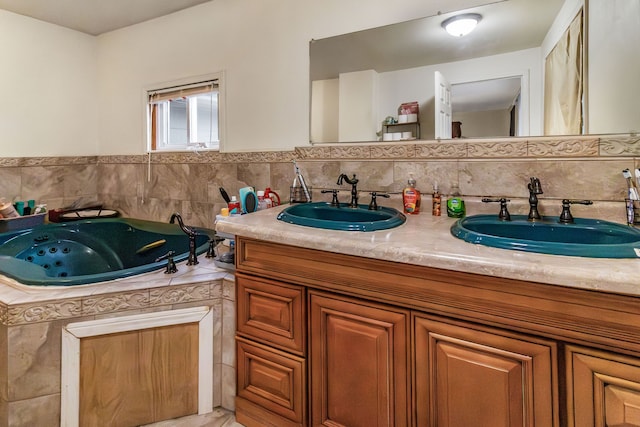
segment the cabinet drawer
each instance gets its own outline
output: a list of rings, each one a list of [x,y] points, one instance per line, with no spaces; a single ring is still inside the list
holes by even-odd
[[[247,340],[241,337],[237,337],[237,354],[238,395],[237,405],[243,410],[238,412],[253,418],[250,414],[255,411],[256,406],[263,410],[261,416],[269,419],[262,421],[268,425],[306,425],[306,364],[304,359]],[[287,419],[279,422],[272,414]]]
[[[241,273],[236,273],[237,301],[237,333],[242,336],[248,337],[269,345],[301,355],[305,355],[306,330],[305,323],[306,309],[303,287],[273,281],[246,276]]]

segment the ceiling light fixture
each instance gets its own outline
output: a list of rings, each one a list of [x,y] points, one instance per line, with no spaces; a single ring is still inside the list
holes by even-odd
[[[481,14],[472,13],[467,14],[463,14],[451,17],[442,22],[442,27],[451,35],[457,37],[461,37],[466,35],[470,33],[475,28],[478,23],[482,18]]]

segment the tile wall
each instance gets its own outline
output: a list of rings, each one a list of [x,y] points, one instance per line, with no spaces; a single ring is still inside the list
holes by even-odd
[[[223,186],[230,195],[237,194],[240,187],[254,186],[258,189],[270,187],[286,201],[293,178],[292,160],[296,160],[307,180],[314,189],[314,200],[330,200],[328,195],[320,194],[318,190],[335,188],[339,173],[357,174],[363,202],[367,200],[366,191],[399,192],[405,186],[409,173],[413,173],[422,192],[430,195],[434,183],[438,182],[441,193],[447,194],[455,182],[465,197],[504,196],[512,199],[514,206],[524,205],[528,194],[526,185],[530,176],[540,177],[544,191],[541,200],[542,213],[556,214],[562,198],[595,200],[596,207],[576,207],[579,215],[586,208],[585,215],[596,216],[599,204],[622,204],[626,186],[621,174],[622,169],[640,166],[640,136],[616,136],[606,137],[521,138],[492,140],[431,141],[408,144],[340,144],[311,146],[285,152],[225,153],[164,153],[151,155],[49,158],[0,158],[0,197],[38,200],[53,208],[66,206],[78,199],[99,201],[107,207],[119,210],[125,216],[167,222],[173,212],[180,212],[189,225],[212,226],[216,214],[225,204],[218,189]],[[349,200],[349,187],[341,188],[340,200]],[[624,210],[620,206],[619,215],[615,220],[624,221]]]

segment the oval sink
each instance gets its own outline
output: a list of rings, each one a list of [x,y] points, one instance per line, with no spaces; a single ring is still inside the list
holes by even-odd
[[[368,205],[361,205],[357,208],[351,208],[346,204],[341,204],[339,208],[324,202],[315,202],[292,205],[280,212],[277,219],[288,223],[305,226],[326,229],[348,231],[372,231],[390,229],[398,226],[406,222],[406,216],[395,209],[386,207],[380,207],[376,210],[368,210]]]
[[[458,220],[451,228],[451,234],[467,242],[505,249],[560,255],[605,258],[640,258],[640,230],[624,225],[596,219],[576,218],[573,224],[560,224],[557,217],[543,217],[541,221],[529,222],[526,215],[511,215],[512,221],[501,221],[495,215],[475,215]]]

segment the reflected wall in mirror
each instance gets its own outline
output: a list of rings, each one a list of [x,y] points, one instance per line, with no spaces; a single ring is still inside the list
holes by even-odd
[[[450,121],[461,122],[461,138],[544,135],[545,94],[545,60],[578,14],[583,13],[582,81],[581,134],[634,133],[640,131],[640,111],[636,101],[640,95],[640,55],[635,51],[640,43],[640,0],[504,0],[460,11],[318,40],[310,41],[310,70],[311,90],[310,139],[311,143],[371,141],[382,140],[382,124],[389,115],[397,119],[399,105],[416,100],[420,108],[421,139],[449,138],[447,134],[436,135],[436,101],[435,72],[439,71],[451,85],[452,109]],[[452,37],[440,26],[444,20],[461,13],[478,13],[483,17],[474,32],[464,37]]]

